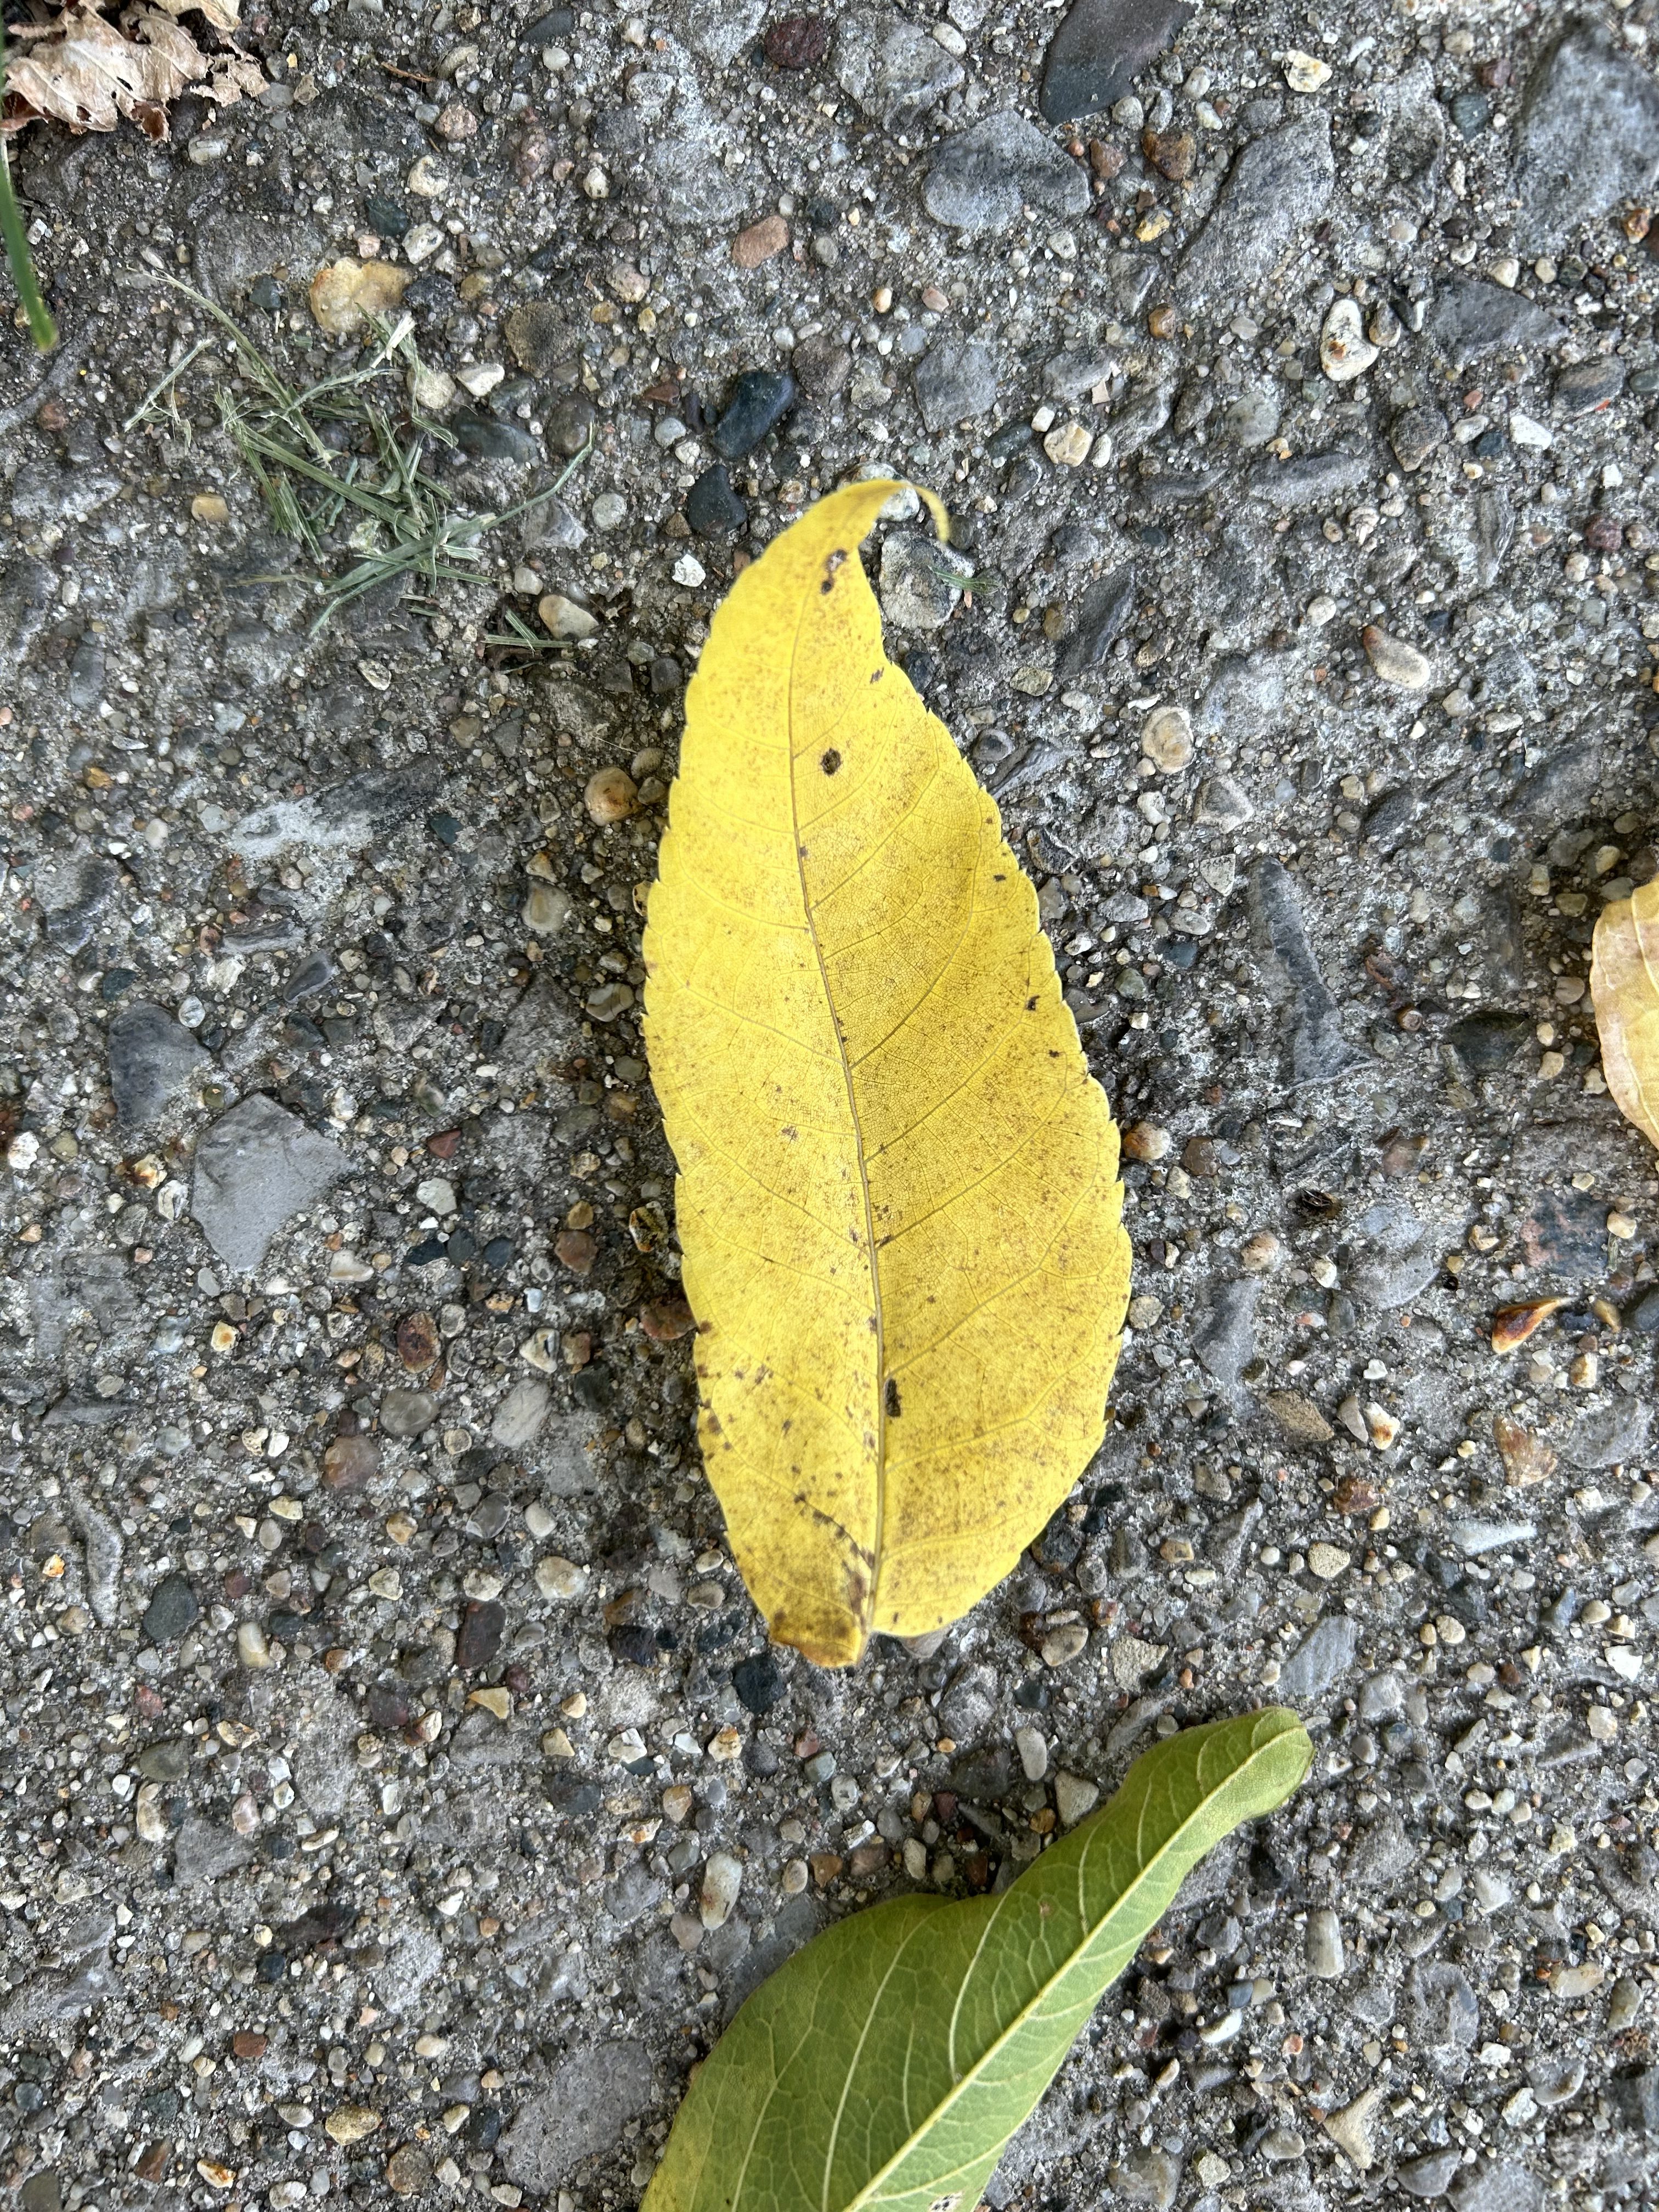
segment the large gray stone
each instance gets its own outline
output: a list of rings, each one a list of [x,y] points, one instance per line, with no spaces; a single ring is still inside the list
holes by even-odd
[[[998,389],[998,360],[993,348],[979,341],[935,340],[914,372],[916,398],[927,429],[936,434],[968,418],[988,413],[994,405]]]
[[[1619,51],[1600,25],[1583,20],[1566,27],[1541,58],[1528,82],[1522,106],[1513,185],[1520,203],[1516,228],[1520,243],[1528,251],[1559,246],[1583,224],[1606,215],[1627,198],[1645,198],[1659,179],[1659,87],[1639,61]]]
[[[1566,335],[1562,325],[1521,292],[1480,279],[1456,279],[1439,288],[1426,323],[1426,332],[1431,343],[1457,372],[1493,351],[1514,348],[1534,352],[1559,344]]]
[[[213,1066],[210,1057],[185,1030],[160,1006],[138,1000],[123,1008],[111,1023],[108,1033],[109,1079],[118,1123],[125,1129],[145,1128]]]
[[[316,1199],[350,1169],[349,1158],[333,1141],[317,1134],[266,1096],[256,1092],[222,1115],[204,1137],[197,1152],[191,1211],[218,1257],[240,1273],[259,1267],[272,1240],[294,1213]]]
[[[498,2154],[507,2178],[521,2188],[538,2192],[552,2192],[581,2161],[610,2149],[620,2138],[625,2126],[647,2109],[654,2091],[653,2069],[642,2043],[620,2040],[582,2049],[567,2057],[554,2070],[544,2090],[520,2109],[501,2140]]]
[[[1276,1692],[1281,1699],[1304,1701],[1317,1698],[1331,1688],[1351,1668],[1358,1647],[1360,1631],[1358,1623],[1346,1615],[1334,1614],[1321,1619],[1281,1669]]]
[[[1318,220],[1331,199],[1334,173],[1328,117],[1319,113],[1305,116],[1247,145],[1235,159],[1207,221],[1189,247],[1180,267],[1180,289],[1184,299],[1195,305],[1212,296],[1227,301],[1243,300],[1266,279],[1299,235]]]
[[[1085,169],[1022,116],[1003,109],[950,140],[935,161],[923,189],[924,204],[933,218],[958,230],[997,233],[1012,227],[1026,204],[1050,215],[1070,216],[1084,214],[1090,205],[1090,187]]]
[[[1171,42],[1196,11],[1183,0],[1076,0],[1053,37],[1045,59],[1041,94],[1042,111],[1048,122],[1057,123],[1107,111],[1131,90],[1136,80]]]
[[[908,131],[944,96],[963,82],[963,68],[933,39],[900,15],[872,10],[855,10],[842,19],[837,35],[834,65],[838,83],[862,111],[886,131]]]
[[[1288,872],[1277,858],[1266,857],[1256,863],[1250,878],[1251,908],[1258,933],[1289,987],[1291,997],[1290,1072],[1293,1087],[1300,1088],[1332,1082],[1362,1064],[1364,1055],[1342,1036],[1337,1004],[1324,981],[1304,931],[1299,899]]]

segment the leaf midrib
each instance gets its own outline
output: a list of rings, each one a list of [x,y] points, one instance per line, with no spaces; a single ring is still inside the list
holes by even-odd
[[[865,1223],[865,1256],[873,1315],[875,1345],[874,1394],[874,1513],[866,1600],[857,1623],[862,1636],[873,1619],[883,1559],[885,1516],[885,1329],[864,1134],[860,1120],[851,1066],[833,995],[805,875],[797,791],[795,732],[796,668],[805,621],[814,603],[812,594],[803,592],[792,641],[786,690],[786,732],[792,839],[800,890],[803,915],[835,1041],[854,1140],[860,1193]],[[856,545],[849,556],[855,562],[862,558]]]
[[[1151,1860],[1140,1866],[1132,1881],[1091,1930],[1085,1941],[1072,1953],[964,2075],[853,2199],[848,2200],[844,2212],[863,2212],[876,2202],[875,2192],[933,2131],[980,2077],[991,2061],[1027,2023],[1042,2002],[1085,1957],[1109,1921],[1121,1912],[1181,1839],[1216,1800],[1241,1778],[1281,1740],[1277,1734],[1243,1762],[1231,1769],[1216,1787],[1206,1793]],[[1085,1869],[1097,1830],[1086,1840],[1077,1867],[1080,1910]],[[997,1918],[994,1911],[986,1930],[988,1936]],[[1013,1894],[1012,1885],[1004,1898]]]

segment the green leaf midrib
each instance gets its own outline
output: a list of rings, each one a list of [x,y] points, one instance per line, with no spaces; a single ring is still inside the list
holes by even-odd
[[[1255,1749],[1245,1760],[1227,1770],[1148,1861],[1140,1863],[1134,1876],[1056,1972],[1049,1977],[928,2115],[856,2196],[848,2201],[844,2212],[865,2212],[878,2201],[876,2192],[928,2138],[980,2078],[989,2063],[1028,2024],[1049,1993],[1086,1964],[1096,1945],[1160,1869],[1165,1868],[1181,1842],[1213,1805],[1280,1744],[1283,1736],[1276,1734]],[[1088,1851],[1111,1817],[1109,1806],[1101,1817],[1100,1826],[1085,1840],[1078,1867],[1079,1889],[1083,1886]],[[988,1923],[975,1952],[976,1960],[994,1925],[994,1916]],[[1103,1977],[1096,1993],[1097,2001],[1115,1975]],[[958,2007],[969,1978],[965,1973],[957,1996]],[[1013,1894],[1013,1885],[1003,1896]]]

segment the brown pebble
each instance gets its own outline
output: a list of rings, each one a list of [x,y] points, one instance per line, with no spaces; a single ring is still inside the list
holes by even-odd
[[[1338,1479],[1333,1494],[1333,1504],[1338,1512],[1352,1516],[1368,1515],[1375,1510],[1380,1503],[1381,1493],[1374,1484],[1356,1474],[1346,1474]]]
[[[1206,1180],[1214,1178],[1218,1164],[1216,1147],[1213,1139],[1199,1134],[1189,1139],[1182,1148],[1181,1164],[1189,1176]]]
[[[170,2141],[164,2139],[145,2146],[136,2160],[131,2170],[141,2180],[152,2183],[160,2181],[163,2178],[172,2158],[173,2146]]]
[[[453,1157],[459,1146],[460,1132],[457,1128],[435,1133],[426,1141],[425,1148],[429,1154],[440,1159],[447,1160]]]
[[[814,1881],[820,1888],[825,1888],[842,1874],[845,1862],[839,1854],[826,1851],[811,1854],[809,1862]]]
[[[1291,1442],[1310,1445],[1321,1445],[1331,1441],[1335,1432],[1315,1405],[1302,1394],[1290,1390],[1279,1390],[1268,1394],[1264,1403],[1277,1428]]]
[[[1590,516],[1585,523],[1583,532],[1585,542],[1593,550],[1609,553],[1619,550],[1622,547],[1624,534],[1622,525],[1612,517],[1599,513]]]
[[[801,14],[783,17],[767,29],[763,43],[766,58],[773,67],[782,70],[804,70],[816,67],[828,52],[830,36],[828,21],[822,16]]]
[[[1197,149],[1196,140],[1191,132],[1172,130],[1160,133],[1149,127],[1143,131],[1141,143],[1142,153],[1150,163],[1170,181],[1182,182],[1190,177],[1194,166]]]
[[[1095,177],[1103,181],[1110,181],[1121,172],[1127,157],[1124,149],[1110,142],[1094,139],[1088,142],[1087,153],[1090,167]]]
[[[425,2188],[431,2178],[433,2169],[429,2156],[419,2144],[412,2142],[402,2145],[392,2155],[386,2166],[386,2180],[394,2194],[403,2197],[412,2196]]]
[[[435,126],[438,135],[451,143],[460,143],[475,137],[479,129],[479,118],[476,112],[461,102],[451,102],[440,112]]]
[[[528,185],[539,180],[550,167],[555,156],[553,142],[549,133],[537,124],[526,128],[518,138],[514,155],[514,176],[520,184]]]
[[[325,1486],[337,1493],[362,1487],[378,1471],[380,1459],[378,1448],[369,1437],[360,1436],[337,1436],[323,1453],[322,1478]]]
[[[626,819],[634,810],[637,794],[635,781],[622,768],[612,766],[598,770],[588,779],[584,795],[587,811],[595,823],[610,824]]]
[[[674,1340],[691,1332],[696,1326],[691,1310],[684,1297],[669,1297],[649,1304],[641,1310],[641,1324],[644,1333],[652,1341],[665,1342]]]
[[[1499,1308],[1493,1316],[1491,1340],[1493,1351],[1500,1354],[1509,1354],[1529,1339],[1549,1316],[1569,1303],[1564,1297],[1555,1297],[1518,1303]]]
[[[267,2047],[267,2038],[263,2033],[249,2030],[235,2032],[232,2039],[233,2054],[239,2059],[252,2060],[264,2056]]]
[[[598,1243],[587,1231],[565,1231],[555,1241],[554,1250],[560,1261],[577,1275],[586,1276],[591,1270],[598,1255]]]
[[[854,1879],[867,1880],[883,1869],[889,1862],[889,1848],[884,1842],[874,1838],[855,1846],[850,1856],[849,1867]]]
[[[440,1346],[437,1327],[432,1316],[424,1311],[416,1311],[406,1316],[399,1322],[397,1332],[398,1350],[403,1364],[410,1372],[421,1373],[432,1365],[438,1355]]]
[[[739,269],[754,270],[785,249],[789,242],[788,227],[782,216],[774,214],[739,232],[732,243],[732,259]]]
[[[1416,1172],[1429,1140],[1424,1135],[1409,1135],[1395,1128],[1379,1140],[1381,1170],[1384,1176],[1395,1178]]]
[[[1553,1449],[1510,1415],[1501,1413],[1494,1416],[1493,1434],[1510,1483],[1516,1487],[1532,1486],[1545,1480],[1555,1469],[1559,1460]]]
[[[1148,315],[1148,331],[1152,337],[1161,340],[1176,336],[1179,325],[1178,313],[1175,307],[1165,304],[1154,308]]]
[[[1129,1158],[1148,1163],[1162,1160],[1170,1150],[1173,1139],[1168,1130],[1152,1122],[1142,1121],[1133,1125],[1125,1133],[1122,1141],[1122,1150]]]

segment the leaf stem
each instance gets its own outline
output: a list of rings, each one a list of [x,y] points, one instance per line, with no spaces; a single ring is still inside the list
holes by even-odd
[[[13,189],[9,149],[3,130],[3,101],[6,67],[3,22],[0,21],[0,235],[3,236],[8,262],[37,349],[44,354],[53,349],[59,340],[57,325],[39,288],[20,210]]]

